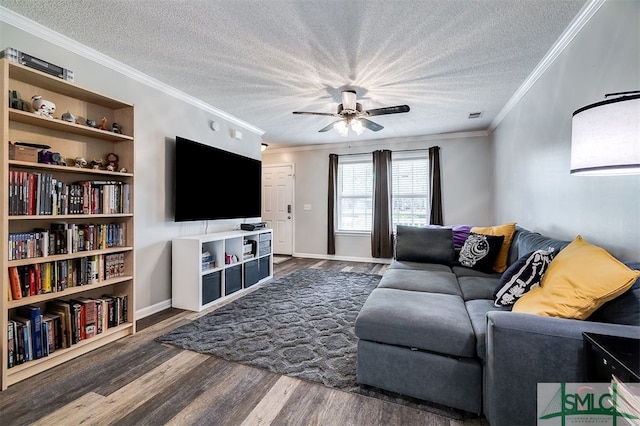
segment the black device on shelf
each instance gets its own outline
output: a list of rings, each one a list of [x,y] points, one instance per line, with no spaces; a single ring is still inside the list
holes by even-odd
[[[585,377],[587,381],[596,382],[610,382],[612,377],[615,376],[623,382],[640,382],[640,339],[611,336],[594,333],[583,333],[584,352],[585,360]]]
[[[175,154],[175,193],[174,202],[176,222],[206,220],[248,218],[259,218],[261,214],[261,161],[177,136]]]
[[[21,64],[26,66],[70,82],[74,82],[74,73],[70,70],[35,57],[13,48],[7,48],[0,52],[0,58],[7,58],[9,61]]]
[[[239,226],[241,230],[251,231],[263,229],[267,228],[266,227],[266,223],[264,222],[259,222],[255,223],[243,223]]]

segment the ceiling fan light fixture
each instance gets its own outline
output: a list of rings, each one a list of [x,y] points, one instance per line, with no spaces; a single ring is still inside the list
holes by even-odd
[[[348,136],[349,129],[345,121],[339,121],[334,124],[334,128],[341,136],[346,137]]]
[[[357,119],[355,119],[350,122],[350,126],[353,131],[358,135],[360,135],[363,133],[364,129],[364,128],[361,121]]]

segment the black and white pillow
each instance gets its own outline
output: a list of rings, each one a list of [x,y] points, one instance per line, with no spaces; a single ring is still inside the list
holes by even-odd
[[[543,276],[554,256],[554,249],[550,247],[548,250],[537,250],[529,253],[519,259],[504,272],[493,294],[495,307],[512,305],[522,296],[532,288],[540,283]]]
[[[493,264],[500,250],[505,236],[495,236],[475,233],[471,232],[467,238],[460,252],[459,259],[459,263],[464,266],[484,272],[488,273],[493,272]]]

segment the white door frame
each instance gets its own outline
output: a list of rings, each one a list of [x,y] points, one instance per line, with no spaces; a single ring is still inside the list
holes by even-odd
[[[291,254],[295,253],[295,219],[296,215],[295,206],[295,163],[275,163],[273,164],[263,164],[263,169],[281,167],[290,167],[291,169],[290,183],[291,193],[290,195],[291,199],[291,229],[290,236],[291,240],[290,244],[291,250]],[[273,228],[273,238],[274,242],[277,241],[277,229]]]

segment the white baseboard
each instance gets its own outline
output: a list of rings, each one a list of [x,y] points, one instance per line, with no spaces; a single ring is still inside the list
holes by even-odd
[[[141,309],[136,312],[136,320],[138,320],[151,315],[162,311],[171,308],[172,304],[171,298],[166,300],[158,303]]]
[[[294,253],[292,257],[309,258],[313,259],[330,260],[347,261],[356,262],[377,263],[381,263],[390,264],[392,259],[374,258],[353,257],[347,256],[326,255],[322,255],[309,253]]]

